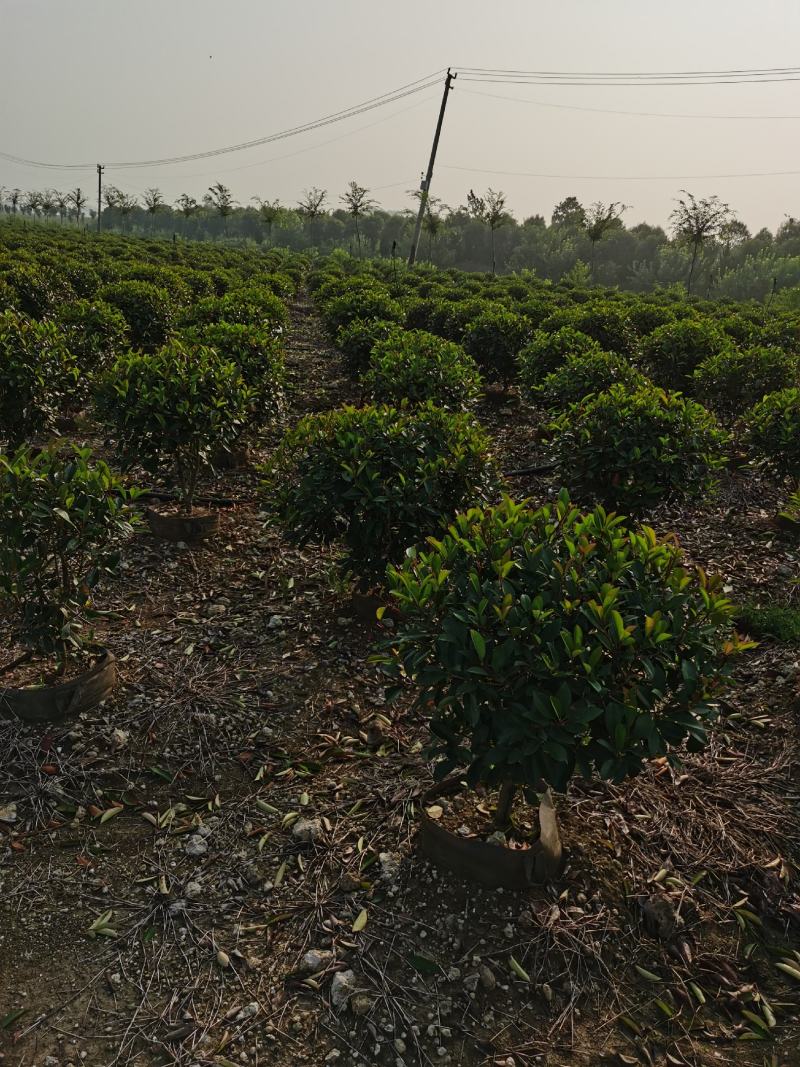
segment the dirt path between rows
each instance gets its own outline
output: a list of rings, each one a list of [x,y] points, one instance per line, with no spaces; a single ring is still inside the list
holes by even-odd
[[[267,521],[256,471],[228,472],[208,487],[242,502],[223,513],[221,539],[205,549],[166,546],[141,533],[127,551],[121,576],[103,591],[104,638],[120,658],[121,686],[105,707],[66,725],[41,730],[0,721],[0,1063],[5,1067],[296,1066],[331,1064],[448,1065],[747,1064],[800,1064],[799,984],[775,969],[776,952],[800,948],[796,865],[800,862],[796,650],[765,644],[742,665],[727,720],[707,753],[689,758],[683,772],[655,764],[637,781],[616,787],[578,783],[558,801],[571,860],[559,884],[521,894],[480,890],[440,874],[417,856],[413,843],[420,793],[430,780],[420,753],[424,725],[404,704],[388,709],[381,680],[365,657],[377,634],[354,617],[331,552],[289,547]],[[653,518],[660,529],[676,529],[695,560],[722,568],[734,595],[784,595],[797,568],[797,547],[772,533],[761,519],[775,488],[743,474],[727,480],[718,499],[694,509],[664,509]],[[359,400],[359,392],[306,297],[293,305],[287,352],[291,391],[285,426],[304,414]],[[486,404],[481,410],[507,471],[524,465],[533,448],[535,414]],[[658,884],[686,920],[686,947],[675,953],[644,929],[640,903]],[[775,1039],[740,1041],[760,992],[776,1016]],[[340,1013],[331,1003],[344,973],[358,993]],[[521,478],[514,490],[543,497],[551,488],[546,477]],[[278,437],[264,439],[263,460]]]

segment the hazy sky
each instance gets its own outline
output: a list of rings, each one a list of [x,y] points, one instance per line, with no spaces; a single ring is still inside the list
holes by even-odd
[[[636,71],[784,67],[799,63],[800,3],[788,0],[467,0],[162,0],[0,0],[0,149],[18,156],[57,163],[159,158],[226,146],[298,125],[366,100],[448,65],[511,69]],[[571,192],[585,202],[619,200],[631,205],[625,221],[665,223],[678,188],[724,197],[752,229],[777,226],[786,214],[800,215],[800,176],[726,178],[690,176],[800,170],[800,81],[760,85],[622,88],[486,86],[460,82],[451,96],[432,191],[453,206],[464,202],[468,189],[501,188],[517,218],[551,211],[553,204]],[[440,96],[437,87],[379,110],[298,137],[228,156],[147,170],[108,170],[106,180],[133,194],[157,185],[170,201],[185,190],[199,198],[216,179],[228,184],[241,204],[256,195],[293,204],[308,186],[326,187],[333,202],[353,177],[388,208],[404,207],[427,162]],[[95,173],[38,170],[0,160],[0,186],[95,188]],[[796,116],[761,120],[652,118],[545,106],[717,115]],[[553,179],[500,172],[577,176]],[[644,175],[665,176],[655,181],[623,180]]]

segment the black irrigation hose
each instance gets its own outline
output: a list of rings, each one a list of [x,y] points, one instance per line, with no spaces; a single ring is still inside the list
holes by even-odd
[[[527,474],[539,474],[552,472],[558,467],[554,461],[550,463],[516,469],[506,472],[510,476],[515,476]]]

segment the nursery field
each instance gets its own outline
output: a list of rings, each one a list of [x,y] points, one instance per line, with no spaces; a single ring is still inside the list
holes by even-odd
[[[432,1065],[490,1067],[800,1065],[800,495],[800,317],[762,306],[651,296],[355,259],[73,234],[0,226],[0,673],[0,1063],[5,1067]],[[549,839],[553,803],[564,853]]]

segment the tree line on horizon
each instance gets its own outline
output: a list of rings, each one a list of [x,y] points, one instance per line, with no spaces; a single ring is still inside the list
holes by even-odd
[[[539,213],[518,221],[510,210],[504,193],[490,188],[480,195],[470,188],[464,204],[452,208],[435,196],[425,198],[417,262],[458,269],[501,273],[531,271],[543,279],[617,287],[640,292],[679,286],[698,296],[769,300],[800,309],[800,219],[788,216],[774,233],[765,227],[754,234],[718,196],[701,199],[682,189],[666,228],[646,223],[625,226],[623,202],[583,204],[571,194],[555,205],[549,220]],[[199,201],[185,192],[171,206],[156,187],[146,189],[140,199],[109,184],[103,190],[101,228],[143,236],[176,236],[189,240],[218,240],[274,245],[297,251],[342,249],[358,257],[407,257],[423,193],[410,190],[415,206],[404,210],[383,210],[365,187],[352,180],[343,194],[334,200],[325,189],[309,187],[294,206],[254,196],[248,204],[239,204],[228,187],[217,181]],[[0,213],[50,223],[81,225],[97,218],[87,193],[78,188],[66,193],[0,187]]]

